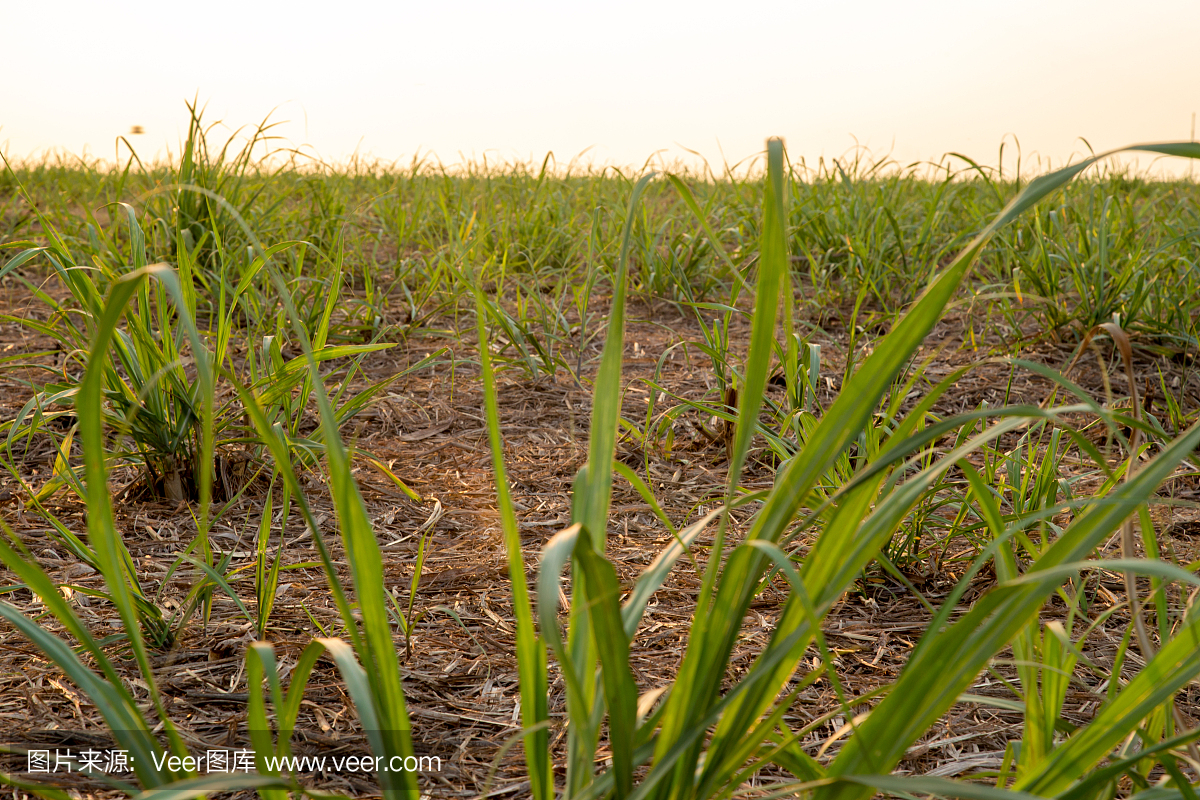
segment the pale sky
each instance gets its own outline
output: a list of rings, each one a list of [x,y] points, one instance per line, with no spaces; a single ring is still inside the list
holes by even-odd
[[[53,149],[113,159],[116,137],[141,124],[146,134],[130,138],[142,157],[178,150],[187,124],[184,101],[198,94],[210,121],[253,125],[270,113],[292,145],[308,145],[325,161],[345,161],[353,152],[405,164],[418,152],[435,154],[448,164],[467,158],[539,160],[550,150],[562,164],[586,149],[594,162],[639,166],[660,149],[669,160],[696,149],[718,166],[758,154],[767,136],[784,136],[792,159],[842,156],[857,143],[907,164],[957,150],[990,165],[1007,135],[1006,167],[1012,167],[1013,136],[1018,137],[1028,165],[1035,153],[1057,164],[1086,151],[1082,136],[1098,150],[1135,142],[1189,139],[1193,113],[1200,111],[1200,1],[1148,0],[1137,5],[1108,0],[844,2],[532,2],[270,2],[211,0],[195,3],[0,0],[4,81],[0,81],[0,149],[18,159]]]

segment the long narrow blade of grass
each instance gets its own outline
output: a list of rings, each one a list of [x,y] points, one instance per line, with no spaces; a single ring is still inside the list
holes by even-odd
[[[613,300],[608,317],[606,337],[595,385],[586,467],[578,473],[574,485],[572,503],[572,522],[582,523],[582,534],[591,537],[593,550],[603,555],[605,549],[613,471],[612,467],[621,403],[621,378],[624,349],[625,310],[629,256],[635,217],[641,196],[654,174],[649,172],[635,184],[628,204],[618,264],[613,276]],[[571,722],[568,732],[568,794],[574,794],[591,782],[594,771],[594,754],[603,713],[602,702],[597,700],[596,682],[583,679],[582,704],[568,700],[568,712]],[[569,664],[563,664],[563,670],[573,670],[582,679],[594,669],[597,655],[593,630],[583,588],[585,576],[580,568],[573,573],[572,596],[568,641]]]
[[[549,755],[549,730],[544,724],[548,719],[546,647],[535,628],[516,516],[506,474],[501,426],[486,326],[485,301],[479,281],[475,280],[472,285],[475,296],[478,346],[483,384],[487,424],[498,504],[503,532],[517,628],[517,654],[522,727],[528,731],[536,728],[524,738],[526,764],[531,783],[531,793],[535,800],[551,800],[554,795],[553,773]]]
[[[781,286],[789,266],[785,233],[786,209],[784,202],[783,140],[773,139],[768,142],[768,170],[763,212],[764,216],[750,344],[750,354],[746,363],[744,381],[738,392],[738,420],[729,468],[729,495],[731,500],[747,457],[752,439],[758,427],[758,417],[770,369]]]
[[[619,600],[621,590],[614,567],[594,551],[589,536],[578,536],[574,550],[575,562],[586,575],[585,590],[595,631],[608,710],[610,748],[612,752],[614,781],[614,798],[624,800],[632,791],[636,711],[638,698],[636,685],[629,663],[629,640],[625,632]]]
[[[738,420],[730,461],[727,491],[727,506],[732,499],[755,432],[773,352],[776,316],[784,274],[788,267],[785,229],[783,142],[775,139],[768,141],[768,172],[763,204],[763,224],[750,350],[745,370],[745,377],[738,395]],[[721,616],[710,618],[706,613],[716,586],[728,517],[722,517],[698,600],[698,622],[692,626],[688,651],[665,715],[657,755],[661,757],[683,728],[693,725],[711,703],[712,692],[725,674],[727,660],[709,647],[709,634],[716,632],[719,649],[723,647],[726,634]],[[693,766],[690,758],[680,762],[678,776],[685,781],[684,773]],[[709,619],[717,623],[715,627],[708,626]]]
[[[593,541],[593,548],[599,553],[604,553],[612,479],[611,465],[615,449],[621,397],[621,378],[624,347],[626,288],[630,247],[635,215],[641,196],[655,174],[649,172],[636,183],[630,196],[619,258],[613,279],[613,298],[607,324],[606,339],[595,384],[588,450],[588,470],[578,499],[580,515],[576,521],[582,522]]]

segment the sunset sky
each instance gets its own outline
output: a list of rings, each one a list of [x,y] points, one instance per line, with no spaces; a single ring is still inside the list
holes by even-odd
[[[1193,114],[1200,109],[1200,1],[1152,0],[1139,6],[1102,0],[979,2],[654,2],[566,3],[562,2],[328,3],[305,2],[102,3],[70,1],[3,5],[5,81],[0,82],[0,146],[9,157],[23,158],[53,149],[113,159],[116,137],[141,124],[146,133],[130,139],[144,158],[177,151],[187,125],[185,101],[198,95],[209,119],[236,127],[270,118],[284,123],[275,131],[332,163],[354,154],[407,163],[417,153],[431,153],[447,163],[469,160],[539,160],[550,150],[562,164],[583,151],[590,162],[639,166],[659,150],[669,160],[697,151],[716,165],[752,157],[770,134],[784,136],[792,159],[842,156],[858,144],[907,164],[955,150],[992,165],[1004,140],[1008,167],[1018,138],[1028,166],[1037,156],[1059,163],[1092,147],[1189,138]]]

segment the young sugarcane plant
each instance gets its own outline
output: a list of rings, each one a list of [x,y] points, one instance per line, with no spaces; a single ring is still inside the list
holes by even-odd
[[[1085,566],[1081,561],[1139,507],[1200,441],[1199,425],[1169,444],[1134,477],[1081,511],[1022,574],[1005,572],[1003,549],[1016,530],[1006,528],[976,561],[969,575],[994,558],[1003,582],[952,625],[948,614],[969,583],[965,577],[942,608],[895,686],[868,717],[851,721],[836,757],[824,765],[805,752],[783,718],[798,689],[784,692],[810,645],[816,646],[836,690],[841,693],[819,623],[939,476],[1006,432],[1087,407],[1045,410],[1030,406],[984,410],[996,422],[912,474],[905,461],[979,415],[919,427],[925,414],[908,415],[848,479],[823,501],[813,493],[821,479],[859,436],[959,287],[981,249],[997,230],[1095,162],[1091,159],[1033,181],[942,271],[848,380],[795,455],[785,463],[742,543],[728,546],[728,516],[723,517],[709,557],[682,665],[670,691],[639,706],[637,685],[629,664],[629,646],[667,554],[642,578],[622,606],[614,568],[603,555],[618,414],[624,281],[615,281],[609,335],[596,384],[588,463],[577,479],[571,525],[544,548],[538,583],[538,615],[541,635],[557,659],[567,693],[568,739],[564,797],[695,798],[726,796],[767,763],[791,771],[797,781],[787,791],[813,790],[822,798],[865,798],[877,789],[976,797],[973,787],[944,779],[894,778],[887,775],[908,747],[954,703],[995,653],[1025,629],[1048,595]],[[1102,718],[1021,774],[1016,790],[1058,793],[1096,780],[1093,769],[1118,742],[1200,670],[1200,652],[1193,643],[1200,615],[1193,615],[1139,675],[1100,712]],[[751,347],[738,397],[738,425],[731,452],[727,499],[734,499],[763,401],[781,292],[790,292],[784,230],[782,143],[770,145]],[[792,588],[769,644],[748,671],[727,690],[729,662],[749,606],[770,570],[779,572]],[[544,711],[545,657],[530,626],[521,658],[525,735],[538,736],[548,717]],[[820,520],[823,530],[798,570],[782,547],[795,526],[806,527]],[[572,600],[566,644],[558,628],[559,572],[572,563]],[[1159,562],[1122,562],[1115,566],[1194,582],[1193,576]],[[514,519],[508,538],[511,577],[518,597],[524,581]],[[1136,146],[1135,150],[1200,158],[1200,144]],[[501,463],[499,420],[489,417],[494,461]],[[497,469],[502,519],[512,514],[502,471]],[[1042,638],[1042,651],[1061,669],[1070,661]],[[1047,708],[1055,706],[1060,689],[1048,686],[1042,696]],[[544,776],[534,781],[535,797],[551,797]],[[601,747],[607,751],[612,766],[597,772]],[[840,693],[847,720],[852,702]],[[541,756],[527,741],[527,759]],[[635,187],[631,207],[646,182]]]

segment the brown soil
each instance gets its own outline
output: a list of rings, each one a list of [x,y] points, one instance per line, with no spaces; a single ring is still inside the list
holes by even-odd
[[[417,752],[441,756],[443,770],[422,777],[422,790],[433,797],[527,797],[521,747],[511,747],[491,772],[499,751],[518,731],[515,631],[477,371],[461,364],[432,367],[398,382],[384,399],[348,425],[345,437],[386,464],[424,498],[414,503],[363,459],[356,474],[384,554],[387,587],[405,604],[423,529],[430,534],[414,607],[421,618],[407,647],[396,634]],[[564,374],[534,384],[514,369],[501,374],[499,395],[509,473],[517,505],[528,577],[533,578],[541,546],[568,522],[571,480],[585,458],[591,393]],[[231,601],[218,591],[209,620],[192,617],[170,650],[154,654],[159,689],[186,741],[218,746],[234,741],[246,724],[245,650],[254,629]],[[848,697],[858,696],[896,679],[930,617],[908,588],[870,571],[830,614],[824,629]],[[0,719],[9,739],[51,749],[105,746],[104,726],[95,708],[31,643],[8,625],[0,625]],[[699,432],[704,421],[691,412],[677,422],[672,452],[621,441],[622,458],[649,476],[659,500],[676,524],[690,522],[722,497],[726,472],[724,447]],[[189,510],[135,498],[117,502],[117,522],[143,579],[169,615],[177,610],[198,575],[185,564],[160,585],[196,530]],[[1020,737],[1020,715],[981,705],[959,704],[908,754],[902,770],[951,776],[999,768],[1007,740]],[[671,685],[684,648],[700,580],[682,560],[653,600],[633,645],[633,666],[641,692]],[[285,571],[267,633],[286,672],[313,637],[345,635],[320,567]],[[624,414],[643,423],[659,354],[680,339],[702,341],[696,322],[669,306],[633,307],[626,337]],[[295,752],[355,755],[367,752],[343,683],[331,661],[322,658],[310,679],[295,738]],[[619,477],[615,482],[607,550],[622,580],[630,582],[672,538],[639,495]],[[64,550],[10,479],[3,519],[52,578],[80,589],[102,589],[102,581]],[[1049,382],[989,361],[966,374],[938,405],[941,412],[1047,399]],[[253,486],[240,500],[218,506],[211,542],[219,552],[234,551],[230,570],[251,564],[264,489]],[[933,333],[922,354],[938,354],[927,375],[940,379],[956,366],[986,357],[996,338],[978,330],[973,350],[965,318],[952,314]],[[945,597],[973,551],[969,542],[956,539],[941,559],[915,560],[904,567],[916,590],[935,606]],[[704,354],[677,349],[662,369],[661,384],[680,397],[713,400],[714,377]],[[785,593],[777,586],[756,599],[731,666],[731,678],[745,670],[767,641]],[[1194,509],[1158,508],[1162,546],[1182,564],[1200,558]],[[822,403],[830,402],[839,387],[848,335],[835,316],[827,314],[812,340],[823,345]],[[384,377],[445,343],[416,331],[402,346],[369,358],[370,376]],[[785,721],[796,730],[839,708],[829,681],[823,679],[801,693]],[[298,513],[273,528],[272,549],[283,541],[285,566],[319,560]],[[304,476],[323,533],[349,586],[335,515],[318,471]],[[1079,670],[1062,716],[1071,724],[1087,723],[1103,694],[1098,676]],[[1110,666],[1129,617],[1119,611],[1083,642],[1084,653],[1100,668]],[[15,466],[30,485],[41,486],[53,463],[49,441],[35,440]],[[99,632],[117,627],[114,607],[75,589],[70,598],[81,618]],[[1087,586],[1095,614],[1124,599],[1120,575],[1098,571]],[[565,753],[563,684],[552,663],[550,703],[555,761]],[[1198,388],[1196,373],[1139,351],[1138,371],[1157,380],[1158,367]],[[84,534],[83,506],[64,490],[48,506],[77,533]],[[0,328],[0,351],[42,350],[44,344],[19,325]],[[1002,653],[993,673],[981,675],[972,693],[1010,697],[1000,678],[1013,675]],[[7,377],[0,401],[9,420],[31,396],[15,372]],[[5,570],[6,600],[32,616],[45,608]],[[1071,348],[1045,343],[1027,348],[1021,356],[1061,369]],[[1085,359],[1071,376],[1103,401],[1103,382],[1095,359]],[[353,795],[377,793],[368,780],[335,775],[320,786]],[[813,756],[846,720],[836,712],[807,738]],[[1174,479],[1162,492],[1184,502],[1199,500],[1195,477]],[[117,659],[139,703],[148,698],[132,661]],[[761,460],[749,469],[748,485],[769,488],[773,471]],[[253,614],[253,567],[236,587]],[[474,359],[473,336],[453,344],[457,359]],[[1200,719],[1194,688],[1182,704],[1185,715]],[[750,330],[738,322],[734,351],[743,352]],[[10,756],[0,763],[6,773],[23,769],[24,757]],[[133,472],[116,470],[113,493],[134,480]],[[985,591],[993,578],[982,574],[964,602]],[[10,294],[9,308],[27,314],[29,305]],[[1134,652],[1124,664],[1128,676],[1142,663]],[[1065,611],[1057,600],[1043,612],[1048,619]],[[1126,395],[1122,374],[1111,378],[1116,394]],[[735,538],[748,514],[735,514]]]

